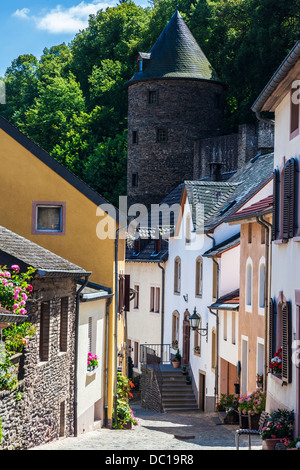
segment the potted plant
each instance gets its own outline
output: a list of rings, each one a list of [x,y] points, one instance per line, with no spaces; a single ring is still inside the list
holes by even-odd
[[[172,343],[172,348],[174,349],[178,349],[178,341],[176,340],[175,339]]]
[[[244,395],[239,398],[238,403],[239,420],[239,424],[241,429],[247,429],[249,428],[248,411],[248,396],[246,395]]]
[[[200,346],[195,346],[194,349],[194,353],[199,355],[200,353]]]
[[[290,440],[292,438],[293,432],[294,413],[291,411],[283,409],[279,409],[270,414],[267,425],[263,428],[261,436],[263,440],[263,450],[274,450],[277,444],[284,441],[284,439]]]
[[[263,378],[264,378],[263,374],[257,374],[257,381],[256,381],[258,389],[259,388],[263,388]]]
[[[282,348],[279,348],[272,359],[271,360],[269,366],[271,370],[272,373],[278,375],[282,376]]]
[[[131,389],[135,386],[133,382],[126,377],[118,373],[117,380],[117,400],[116,404],[117,414],[117,423],[113,422],[113,428],[120,429],[130,429],[134,426],[138,425],[138,420],[135,416],[129,405],[129,401],[132,396]],[[112,415],[114,420],[115,409],[113,406]]]
[[[251,429],[258,430],[259,426],[259,421],[262,411],[265,411],[266,401],[266,392],[265,392],[260,389],[259,389],[254,392],[248,396],[247,401],[248,399],[248,419],[249,429]]]
[[[188,375],[186,375],[186,384],[190,385],[192,382],[191,381],[191,377]]]
[[[300,437],[299,437],[294,440],[290,440],[284,437],[282,441],[286,448],[286,450],[300,450]]]
[[[178,368],[180,364],[181,359],[181,355],[180,354],[179,349],[178,349],[175,355],[172,359],[172,363],[174,368]]]
[[[182,366],[182,371],[183,375],[186,375],[187,373],[187,368],[184,364],[184,366]]]
[[[87,367],[88,371],[92,371],[95,370],[96,367],[98,367],[98,359],[97,355],[93,355],[90,351],[88,354],[87,363]]]

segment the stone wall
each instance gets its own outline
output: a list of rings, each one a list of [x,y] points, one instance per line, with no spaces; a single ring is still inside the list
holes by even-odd
[[[245,124],[238,127],[238,132],[234,134],[211,137],[197,140],[194,144],[194,166],[193,179],[196,180],[202,178],[211,176],[211,164],[217,162],[221,164],[221,173],[229,173],[240,168],[259,153],[265,153],[272,152],[274,147],[274,126],[258,121],[256,125]]]
[[[223,89],[222,85],[213,82],[194,80],[170,80],[155,80],[133,83],[128,89],[128,117],[127,194],[129,198],[129,205],[133,202],[142,203],[148,205],[158,203],[179,184],[193,178],[193,166],[194,140],[204,137],[217,135],[222,119],[222,97]],[[158,129],[166,129],[166,141],[158,141],[157,136]],[[157,103],[149,103],[149,91],[157,91]],[[133,173],[137,175],[137,184],[133,185]],[[216,100],[216,96],[221,98]]]
[[[155,372],[151,369],[145,366],[141,366],[141,371],[142,373],[140,381],[140,393],[141,405],[143,408],[158,412],[163,412],[161,401],[161,395],[158,383],[156,377]]]
[[[7,449],[21,448],[26,449],[48,442],[61,436],[67,437],[74,435],[74,379],[75,347],[75,314],[76,284],[74,279],[58,277],[57,278],[39,277],[33,282],[34,290],[34,300],[28,307],[31,322],[35,324],[37,330],[24,350],[24,378],[21,385],[22,397],[18,402],[18,392],[1,392],[0,399],[0,415],[2,419],[3,438],[0,448]],[[40,362],[40,326],[41,302],[50,302],[49,343],[49,356],[47,361]],[[69,297],[68,308],[68,337],[67,352],[60,351],[60,328],[61,298]]]

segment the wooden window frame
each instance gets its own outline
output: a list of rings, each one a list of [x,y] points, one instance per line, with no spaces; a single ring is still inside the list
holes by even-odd
[[[179,295],[181,291],[181,261],[180,257],[176,257],[174,261],[174,294]]]
[[[33,235],[49,235],[64,236],[66,232],[66,202],[62,201],[32,201],[32,210],[31,233]],[[37,221],[38,209],[41,207],[49,207],[60,208],[61,212],[61,230],[37,230]]]

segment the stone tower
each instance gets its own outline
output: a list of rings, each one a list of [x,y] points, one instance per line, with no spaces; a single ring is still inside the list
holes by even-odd
[[[128,88],[128,146],[127,187],[128,203],[142,203],[148,205],[158,203],[179,184],[186,180],[193,178],[194,145],[199,139],[216,136],[221,125],[223,112],[223,85],[177,10],[154,45],[149,53],[138,53],[136,74],[125,84]]]

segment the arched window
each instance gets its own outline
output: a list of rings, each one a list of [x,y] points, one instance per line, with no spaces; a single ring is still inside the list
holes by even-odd
[[[200,257],[198,257],[196,261],[196,277],[195,292],[196,296],[202,296],[203,290],[203,259]]]
[[[181,285],[181,261],[179,257],[177,257],[174,262],[174,293],[180,293]]]
[[[175,350],[176,349],[178,348],[179,336],[179,315],[178,311],[174,311],[172,315],[172,346]]]
[[[249,261],[247,261],[246,270],[246,279],[245,292],[245,296],[246,306],[251,307],[252,305],[252,263],[249,259]]]
[[[259,308],[264,308],[265,304],[265,278],[266,274],[265,263],[263,262],[262,261],[259,267]]]

